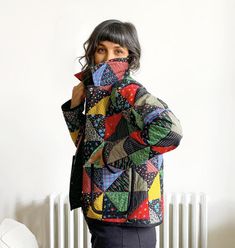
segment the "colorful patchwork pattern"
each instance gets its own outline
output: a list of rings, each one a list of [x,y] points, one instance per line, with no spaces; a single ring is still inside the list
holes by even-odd
[[[158,225],[162,223],[163,219],[163,153],[173,150],[179,145],[182,137],[182,129],[179,121],[165,102],[149,93],[145,87],[131,77],[127,58],[116,58],[93,66],[91,73],[92,80],[87,85],[85,114],[82,113],[84,103],[72,109],[66,109],[71,100],[62,105],[63,112],[70,134],[75,145],[81,128],[85,128],[84,152],[85,162],[83,166],[82,207],[85,217],[98,221],[127,225]],[[93,165],[88,162],[89,158],[99,149],[103,149],[104,166],[100,165],[98,160]],[[82,80],[83,73],[74,74],[78,78]]]

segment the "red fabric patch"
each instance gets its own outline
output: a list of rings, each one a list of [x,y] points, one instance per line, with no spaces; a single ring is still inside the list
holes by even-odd
[[[156,172],[158,172],[158,169],[152,164],[150,160],[149,160],[146,162],[147,166],[147,173]]]
[[[141,204],[132,214],[128,216],[128,219],[149,219],[149,213],[148,198],[146,198]]]
[[[114,72],[118,79],[119,80],[121,80],[122,79],[124,74],[128,67],[128,62],[121,62],[113,61],[112,63],[112,61],[108,63],[110,67],[111,67],[113,72]]]
[[[90,178],[86,172],[84,167],[83,169],[83,184],[82,189],[83,193],[90,193],[91,191],[91,186],[90,188],[91,183]]]
[[[152,146],[151,148],[152,150],[161,154],[162,154],[166,152],[170,151],[176,148],[176,146],[162,147]]]
[[[133,106],[134,104],[135,97],[137,89],[141,86],[135,84],[131,84],[127,86],[120,90],[119,91],[122,96]]]
[[[122,115],[120,112],[119,114],[115,114],[111,116],[105,118],[105,134],[104,138],[105,140],[111,136],[116,130],[116,126],[117,126],[122,116]]]
[[[146,143],[144,141],[141,137],[141,131],[139,130],[137,131],[135,131],[130,134],[130,137],[134,139],[141,144],[146,145]]]
[[[113,218],[105,219],[107,218],[101,220],[104,220],[102,221],[109,222],[117,222],[122,223],[126,222],[126,219],[122,218],[116,219],[117,218]]]
[[[83,71],[80,72],[73,75],[81,81],[83,80]]]
[[[97,184],[94,184],[94,192],[98,193],[99,191],[99,193],[103,192],[100,188],[95,185]]]

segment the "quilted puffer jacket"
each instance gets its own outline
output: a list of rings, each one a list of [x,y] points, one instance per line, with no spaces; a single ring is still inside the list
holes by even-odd
[[[90,80],[86,80],[86,100],[75,108],[70,109],[71,99],[62,105],[63,114],[73,141],[76,146],[82,129],[85,130],[84,142],[80,154],[83,159],[81,164],[82,182],[82,192],[81,197],[83,213],[87,221],[110,224],[140,226],[156,226],[163,222],[164,207],[163,188],[163,153],[171,151],[179,145],[182,137],[182,130],[180,122],[164,101],[153,95],[140,83],[131,77],[127,58],[115,58],[95,65],[92,69]],[[103,149],[103,154],[104,165],[100,165],[98,160],[90,164],[88,160],[99,148]],[[79,79],[83,80],[83,71],[74,75]],[[71,209],[76,208],[76,203],[71,201]],[[85,113],[83,113],[85,103]]]

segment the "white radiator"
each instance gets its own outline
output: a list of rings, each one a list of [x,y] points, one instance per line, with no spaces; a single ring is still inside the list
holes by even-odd
[[[180,193],[170,192],[168,193],[164,193],[164,222],[160,226],[156,226],[157,244],[156,248],[207,248],[207,198],[205,193]],[[90,242],[91,236],[88,228],[81,211],[81,208],[70,211],[68,194],[62,193],[58,194],[54,193],[49,196],[50,218],[50,248],[91,248],[91,244]]]

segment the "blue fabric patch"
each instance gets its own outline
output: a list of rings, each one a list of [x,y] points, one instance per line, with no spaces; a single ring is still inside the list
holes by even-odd
[[[104,64],[93,73],[92,74],[93,81],[95,86],[99,86],[101,85],[101,81],[105,68],[106,70],[107,64]]]

